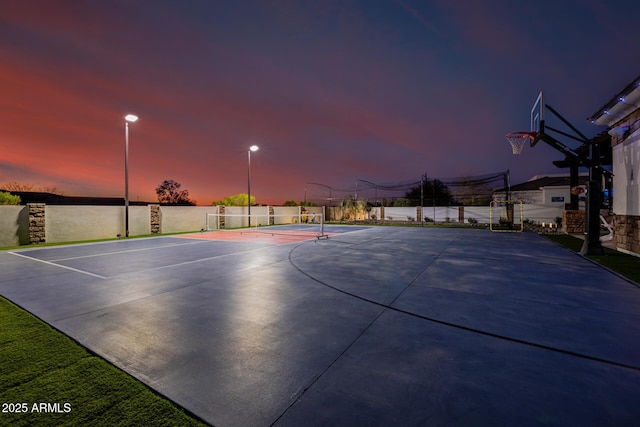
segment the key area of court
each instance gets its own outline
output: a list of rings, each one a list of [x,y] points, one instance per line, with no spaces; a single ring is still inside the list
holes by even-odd
[[[330,238],[292,241],[202,238],[197,234],[0,252],[0,293],[215,426],[516,425],[634,425],[640,417],[640,289],[624,279],[534,233],[494,233],[479,229],[453,229],[329,226]]]

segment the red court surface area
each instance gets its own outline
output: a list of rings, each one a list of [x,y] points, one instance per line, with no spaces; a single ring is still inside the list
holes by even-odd
[[[315,239],[322,237],[331,237],[336,233],[326,233],[322,234],[315,232],[278,230],[271,231],[265,230],[256,231],[252,230],[231,230],[229,231],[221,231],[205,232],[197,234],[182,235],[177,237],[193,239],[213,240],[224,241],[238,241],[271,244],[286,244]]]

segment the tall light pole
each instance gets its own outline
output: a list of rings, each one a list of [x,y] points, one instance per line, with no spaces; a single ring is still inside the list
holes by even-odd
[[[250,228],[251,224],[251,199],[250,201],[251,193],[251,152],[255,152],[260,148],[256,145],[251,145],[253,146],[249,147],[248,154],[248,225]]]
[[[132,114],[128,114],[125,118],[125,237],[129,237],[129,205],[128,182],[128,157],[129,135],[129,128],[128,124],[138,121],[138,117]]]

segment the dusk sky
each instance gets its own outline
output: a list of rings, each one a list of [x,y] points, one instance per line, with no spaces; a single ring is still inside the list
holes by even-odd
[[[425,172],[430,178],[447,178],[510,171],[512,185],[537,174],[567,172],[551,165],[563,156],[543,142],[515,157],[503,135],[512,131],[529,130],[529,111],[540,90],[544,90],[547,102],[590,137],[604,130],[585,120],[640,73],[640,34],[637,29],[637,1],[609,0],[476,1],[472,0],[248,1],[21,0],[4,1],[0,12],[0,184],[16,181],[41,187],[54,186],[68,196],[124,197],[124,115],[137,114],[141,119],[130,125],[129,180],[131,200],[156,201],[155,188],[166,178],[179,182],[201,206],[247,190],[247,149],[255,143],[261,147],[251,158],[251,187],[258,203],[280,204],[288,199],[299,200],[321,196],[323,190],[306,182],[315,182],[338,188],[352,188],[359,178],[380,184],[416,180]]]

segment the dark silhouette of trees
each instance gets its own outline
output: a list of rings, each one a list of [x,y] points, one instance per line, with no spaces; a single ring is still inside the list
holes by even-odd
[[[37,186],[33,184],[26,183],[22,183],[15,181],[2,184],[0,184],[0,190],[17,192],[40,192],[54,194],[59,195],[63,195],[63,192],[52,186]]]
[[[195,205],[195,202],[189,198],[189,190],[180,190],[181,184],[173,180],[164,180],[156,189],[156,194],[160,203],[190,205]]]
[[[409,206],[420,206],[422,201],[423,206],[448,206],[457,204],[454,197],[449,191],[448,187],[441,181],[437,179],[431,180],[428,179],[411,188],[405,193],[405,197],[409,202]]]

